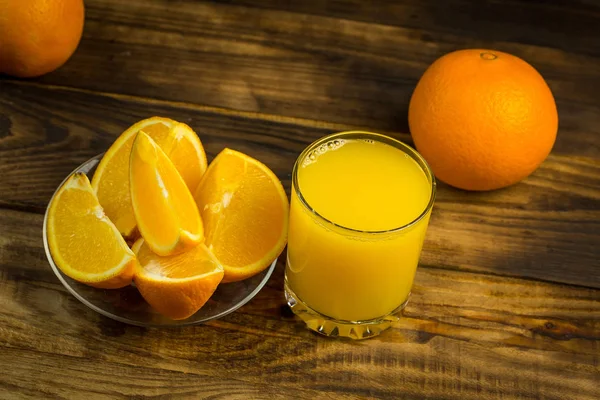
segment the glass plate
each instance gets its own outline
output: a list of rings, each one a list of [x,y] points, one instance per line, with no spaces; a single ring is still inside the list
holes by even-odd
[[[198,324],[220,318],[236,310],[248,302],[259,292],[269,279],[276,265],[277,259],[266,269],[260,273],[244,281],[220,284],[215,292],[203,307],[188,319],[175,321],[163,316],[150,307],[133,285],[120,289],[97,289],[78,282],[65,275],[55,264],[49,249],[46,231],[48,212],[47,207],[43,227],[43,238],[45,251],[51,268],[62,283],[75,297],[88,307],[105,316],[124,323],[145,327],[152,326],[181,326]],[[76,169],[61,183],[57,189],[73,174],[77,172],[85,172],[90,179],[104,154],[100,154],[85,162]],[[57,192],[52,195],[51,202]]]

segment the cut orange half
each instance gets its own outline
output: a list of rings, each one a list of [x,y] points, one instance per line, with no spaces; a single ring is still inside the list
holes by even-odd
[[[203,225],[194,199],[184,181],[171,161],[163,151],[144,131],[139,131],[132,147],[129,171],[130,175],[130,190],[132,205],[137,226],[146,244],[158,255],[167,256],[182,252],[200,243],[203,239]]]
[[[134,279],[138,289],[146,301],[161,314],[176,320],[185,319],[197,312],[207,301],[212,295],[223,278],[223,268],[218,261],[205,245],[201,244],[186,252],[173,256],[164,257],[156,256],[143,240],[137,246],[137,254],[139,262]]]
[[[86,175],[82,173],[75,173],[63,184],[54,197],[49,207],[47,223],[47,235],[49,248],[53,259],[58,268],[68,276],[82,283],[101,288],[118,288],[130,285],[136,261],[134,253],[131,251],[115,226],[104,213]]]
[[[205,234],[205,243],[224,267],[225,273],[224,282],[232,282],[248,278],[264,270],[275,260],[285,247],[287,237],[289,206],[287,197],[279,179],[267,166],[244,154],[230,149],[225,149],[211,163],[199,185],[194,196],[204,224]]]
[[[129,183],[129,164],[131,150],[135,136],[141,129],[150,136],[163,150],[170,158],[189,188],[193,193],[207,167],[206,155],[200,140],[196,134],[189,126],[167,118],[153,117],[140,121],[133,125],[121,134],[108,150],[100,162],[92,180],[92,185],[107,215],[115,224],[123,236],[130,238],[134,235],[136,223],[131,203]]]

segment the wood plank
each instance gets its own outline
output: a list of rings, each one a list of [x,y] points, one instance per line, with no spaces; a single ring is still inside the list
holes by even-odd
[[[163,398],[192,399],[223,398],[238,400],[265,398],[286,400],[290,398],[277,387],[261,382],[249,382],[239,379],[230,378],[226,380],[218,376],[196,373],[188,371],[177,371],[153,367],[151,361],[138,365],[130,365],[107,361],[97,357],[85,362],[82,358],[17,348],[3,347],[0,356],[0,364],[3,368],[3,374],[0,378],[0,397],[4,399],[77,399],[84,398],[114,400],[114,399]],[[301,399],[325,398],[324,393],[320,391],[295,388],[293,392],[294,398]],[[351,396],[340,396],[340,398],[351,398]]]
[[[541,8],[520,2],[508,6],[487,2],[485,7],[470,6],[484,17],[462,33],[458,28],[469,15],[465,2],[411,4],[418,16],[412,25],[386,26],[374,23],[284,11],[192,1],[178,1],[176,7],[168,0],[141,1],[86,0],[86,26],[79,50],[63,68],[38,80],[39,82],[241,110],[321,120],[380,130],[408,132],[407,115],[408,102],[417,81],[428,65],[443,54],[459,48],[489,47],[510,52],[527,59],[546,77],[557,99],[560,117],[560,133],[556,151],[598,156],[600,152],[596,138],[600,133],[600,82],[596,74],[600,67],[600,58],[596,49],[600,40],[592,6],[574,5]],[[382,3],[373,9],[392,18],[404,12],[404,8]],[[528,24],[514,24],[502,29],[508,17],[528,20]],[[477,34],[481,26],[490,26],[483,32],[508,32],[509,36]],[[562,32],[581,32],[583,37],[576,34],[563,35]],[[565,16],[566,25],[560,25],[560,16]],[[545,38],[541,43],[534,38]],[[329,7],[338,7],[332,1]]]
[[[343,125],[238,112],[157,101],[144,101],[135,98],[89,93],[76,90],[53,89],[0,81],[0,91],[8,96],[0,98],[0,115],[4,115],[5,129],[0,142],[0,206],[43,213],[52,193],[66,175],[83,161],[106,150],[119,133],[137,120],[153,115],[168,116],[188,123],[198,132],[211,158],[227,146],[246,152],[269,165],[283,182],[289,194],[291,172],[294,160],[306,145],[325,134],[345,129]],[[468,193],[440,184],[437,199],[422,257],[423,264],[447,268],[540,279],[596,287],[600,287],[600,263],[600,158],[593,158],[552,155],[537,172],[520,184],[503,190],[487,193]],[[392,134],[400,139],[410,141],[409,135]]]
[[[552,48],[570,52],[600,56],[600,48],[597,25],[600,14],[600,3],[583,0],[561,0],[550,3],[524,0],[500,1],[488,1],[484,3],[475,3],[458,0],[451,0],[441,3],[435,0],[381,0],[375,5],[359,0],[344,0],[328,1],[312,0],[297,2],[284,2],[273,0],[252,1],[248,0],[209,0],[212,2],[233,5],[239,5],[346,19],[421,30],[423,41],[435,41],[429,31],[450,33],[489,42],[512,42]]]
[[[311,333],[289,314],[282,295],[283,267],[280,263],[269,283],[252,301],[233,314],[201,326],[174,329],[142,328],[124,325],[105,318],[84,306],[64,289],[46,263],[41,245],[41,215],[0,209],[0,224],[4,231],[0,241],[0,366],[0,393],[19,389],[23,396],[67,398],[81,388],[97,397],[116,398],[135,395],[166,395],[168,389],[190,397],[208,390],[223,393],[289,398],[333,397],[335,393],[341,398],[474,399],[597,399],[600,395],[597,379],[600,373],[600,290],[526,280],[423,267],[418,270],[412,297],[402,321],[380,337],[360,342],[326,339]]]

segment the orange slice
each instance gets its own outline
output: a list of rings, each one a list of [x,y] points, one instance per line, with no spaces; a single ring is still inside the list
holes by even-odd
[[[204,223],[206,245],[223,265],[225,272],[224,283],[242,280],[257,274],[269,266],[278,256],[285,246],[287,238],[289,203],[283,187],[274,173],[262,163],[242,153],[225,148],[209,166],[194,196]]]
[[[144,131],[140,131],[134,141],[131,153],[130,168],[130,190],[133,209],[138,228],[147,245],[158,255],[167,256],[182,252],[200,243],[203,239],[203,225],[194,199],[184,181],[171,161],[163,151]]]
[[[56,265],[68,276],[82,283],[101,288],[120,288],[130,284],[136,262],[134,253],[129,249],[126,243],[114,225],[104,213],[86,175],[82,173],[75,173],[60,188],[51,202],[48,213],[47,226],[47,233],[49,248]]]
[[[139,244],[137,251],[139,261],[134,280],[138,289],[146,301],[155,309],[162,314],[172,319],[178,320],[187,318],[199,310],[213,294],[223,277],[223,268],[218,261],[205,245],[201,244],[186,252],[173,256],[163,257],[155,255],[144,241]]]
[[[129,163],[131,150],[136,133],[142,130],[155,140],[172,161],[190,190],[194,191],[207,167],[206,155],[200,140],[193,130],[185,124],[166,118],[153,117],[141,121],[133,125],[120,135],[103,157],[92,179],[92,185],[107,215],[115,224],[123,236],[128,237],[134,236],[136,224],[131,203],[129,183]]]

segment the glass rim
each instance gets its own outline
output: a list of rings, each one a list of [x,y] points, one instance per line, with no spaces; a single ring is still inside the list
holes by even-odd
[[[386,135],[372,132],[356,130],[335,133],[325,136],[313,142],[302,151],[296,160],[292,173],[292,186],[302,206],[323,223],[337,228],[352,234],[360,234],[377,235],[397,233],[408,229],[415,225],[424,218],[432,210],[436,195],[436,182],[434,174],[430,166],[421,154],[416,150],[401,141]],[[384,143],[392,145],[415,160],[420,167],[430,180],[431,191],[429,201],[423,211],[415,218],[411,221],[398,227],[382,230],[364,230],[352,228],[336,223],[325,217],[314,209],[307,201],[302,193],[298,180],[298,169],[300,164],[308,155],[312,151],[325,142],[339,137],[357,136],[370,138]]]

